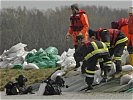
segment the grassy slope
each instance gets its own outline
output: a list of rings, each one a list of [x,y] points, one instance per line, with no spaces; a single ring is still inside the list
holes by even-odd
[[[49,68],[47,69],[32,70],[25,70],[11,69],[0,69],[0,91],[3,91],[4,89],[4,85],[9,81],[15,81],[15,77],[16,78],[21,74],[22,74],[28,79],[28,83],[27,81],[26,84],[30,84],[33,83],[38,82],[43,79],[47,78],[50,74],[56,70],[58,68]]]

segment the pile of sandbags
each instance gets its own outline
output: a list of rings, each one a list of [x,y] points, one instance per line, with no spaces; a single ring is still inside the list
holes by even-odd
[[[123,75],[120,79],[120,85],[130,84],[133,83],[133,74],[125,74],[127,75]]]
[[[76,62],[73,56],[74,52],[75,54],[75,49],[71,49],[69,48],[67,52],[65,51],[63,52],[59,59],[59,61],[57,61],[57,64],[61,66],[63,70],[68,71],[72,70],[76,65]]]
[[[28,45],[21,43],[19,43],[13,46],[8,50],[5,50],[1,56],[0,57],[0,68],[6,68],[23,69],[38,69],[43,68],[56,67],[56,62],[58,61],[59,57],[58,53],[58,49],[54,47],[49,47],[44,50],[41,48],[37,51],[38,50],[34,49],[30,51],[25,51],[25,49],[24,48]]]
[[[45,68],[56,67],[56,63],[58,60],[58,55],[59,57],[57,48],[53,47],[48,47],[48,48],[44,50],[41,48],[36,52],[32,53],[28,53],[26,57],[25,56],[25,61],[28,63],[33,63],[39,67],[40,68]]]
[[[25,44],[19,43],[13,46],[8,50],[5,50],[1,56],[0,64],[0,68],[13,68],[18,66],[16,65],[20,65],[21,66],[23,64],[25,56],[27,55],[27,52],[23,49],[28,45]]]

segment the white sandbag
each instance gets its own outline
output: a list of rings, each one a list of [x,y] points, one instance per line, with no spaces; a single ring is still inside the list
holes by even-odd
[[[13,65],[22,64],[23,64],[24,60],[23,57],[19,56],[21,57],[16,57],[16,59],[14,59],[14,60],[9,63],[12,63]]]
[[[133,85],[133,77],[128,83],[128,84]]]
[[[76,65],[76,63],[72,63],[72,64],[65,66],[63,70],[66,72],[68,72],[74,69]]]
[[[8,50],[4,50],[4,51],[1,56],[2,60],[3,58],[4,57],[8,55],[8,53],[7,55]]]
[[[125,49],[124,51],[123,49],[123,53],[121,57],[121,61],[122,65],[128,64],[129,62],[129,54],[127,50]]]
[[[101,76],[101,69],[100,69],[96,71],[95,71],[93,84],[99,84],[103,78]]]
[[[68,57],[73,56],[74,52],[75,54],[75,49],[70,49],[69,47],[67,54],[66,54]]]
[[[81,72],[81,68],[83,64],[83,62],[80,62],[80,67],[77,68],[76,71]]]
[[[25,58],[29,52],[25,51],[23,55],[21,56],[24,60]]]
[[[14,67],[15,66],[11,63],[8,63],[6,68],[10,69]]]
[[[63,74],[64,76],[66,72],[63,70],[57,70],[56,72],[52,74],[50,79],[54,81],[55,81],[57,76],[61,76],[62,78]]]
[[[74,63],[75,65],[76,62],[74,58],[75,57],[67,57],[63,63],[62,62],[62,66],[68,66]]]
[[[131,65],[125,65],[123,66],[122,67],[122,71],[128,71],[133,70],[133,66]]]
[[[115,63],[112,63],[111,69],[109,73],[108,72],[108,76],[109,76],[113,75],[116,71],[116,67]]]
[[[67,55],[66,57],[67,52],[65,51],[64,51],[61,56],[60,59],[61,60],[62,60],[66,59]]]
[[[65,71],[69,71],[75,68],[76,64],[76,62],[74,58],[75,57],[67,57],[63,63],[62,64],[62,68],[63,66]]]
[[[39,68],[36,64],[32,63],[27,63],[29,64],[24,63],[23,68],[24,69],[39,69]]]
[[[37,50],[35,49],[32,50],[28,53],[33,53],[33,54],[37,52]]]
[[[129,84],[127,83],[131,80],[132,76],[128,74],[124,75],[120,78],[120,85]]]
[[[67,54],[65,50],[60,57],[59,60],[60,61],[55,62],[58,64],[62,66],[62,64],[67,57],[66,54]]]
[[[37,90],[37,95],[40,96],[42,96],[44,94],[46,85],[48,84],[46,83],[41,83],[38,91]]]
[[[0,68],[7,68],[9,63],[10,63],[10,62],[6,60],[1,62],[0,63]]]
[[[15,45],[10,48],[8,52],[13,53],[13,52],[17,52],[18,50],[22,49],[27,46],[27,44],[19,43]]]

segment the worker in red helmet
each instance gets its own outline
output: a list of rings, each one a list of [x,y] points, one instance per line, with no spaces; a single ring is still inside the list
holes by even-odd
[[[116,65],[116,70],[115,77],[120,77],[118,76],[122,74],[118,74],[122,71],[121,62],[121,56],[123,53],[124,48],[126,45],[128,39],[124,34],[124,33],[117,29],[107,29],[99,28],[98,31],[94,31],[93,35],[94,35],[96,39],[105,43],[109,49],[110,55],[111,57],[114,56],[113,59]]]
[[[107,82],[107,74],[110,71],[111,67],[111,62],[112,64],[108,49],[105,43],[101,42],[102,41],[98,41],[95,39],[91,39],[90,42],[83,43],[85,42],[82,41],[82,37],[81,36],[77,36],[78,46],[78,47],[75,52],[74,55],[75,60],[78,62],[79,62],[83,61],[83,65],[80,67],[83,67],[85,71],[86,75],[86,76],[85,80],[88,86],[86,90],[86,91],[91,90],[93,89],[92,85],[94,78],[95,71],[96,69],[96,65],[99,59],[103,59],[103,61],[104,69],[105,69],[107,73],[105,73],[103,79],[104,82]]]
[[[70,17],[70,25],[68,31],[66,35],[66,39],[68,39],[69,36],[71,36],[73,40],[73,44],[75,48],[76,50],[77,48],[77,42],[76,38],[78,35],[82,35],[85,43],[86,42],[88,41],[88,33],[89,25],[88,16],[86,12],[87,11],[81,10],[79,9],[78,4],[74,4],[72,5],[71,6],[72,15]],[[76,62],[76,67],[77,69],[80,65],[80,64]]]

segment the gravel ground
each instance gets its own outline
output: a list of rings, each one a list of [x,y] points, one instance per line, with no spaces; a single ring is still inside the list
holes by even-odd
[[[62,95],[58,95],[46,96],[38,96],[35,94],[29,95],[31,94],[26,95],[22,95],[10,96],[6,96],[4,92],[2,92],[0,93],[1,95],[1,100],[14,100],[25,99],[23,100],[29,99],[27,100],[33,99],[38,100],[42,100],[47,99],[45,100],[58,99],[56,100],[62,99],[66,100],[71,99],[75,100],[78,99],[87,99],[91,100],[89,99],[94,100],[104,100],[102,99],[107,100],[133,100],[133,93],[95,93],[97,92],[93,93],[81,93],[77,92],[79,93],[75,92],[63,92]]]

